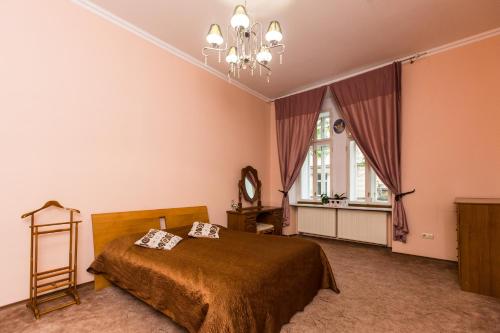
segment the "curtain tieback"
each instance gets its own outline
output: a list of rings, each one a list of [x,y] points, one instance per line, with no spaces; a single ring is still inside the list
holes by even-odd
[[[409,194],[411,194],[415,192],[415,189],[412,190],[407,192],[402,192],[395,195],[395,201],[400,201],[401,198]]]
[[[277,190],[282,193],[284,197],[287,197],[288,195],[288,191],[281,190]]]

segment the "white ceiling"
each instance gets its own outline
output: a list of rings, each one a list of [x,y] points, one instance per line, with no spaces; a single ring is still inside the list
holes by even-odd
[[[282,25],[286,50],[283,64],[279,65],[277,55],[272,60],[273,73],[270,83],[258,76],[251,77],[249,73],[242,73],[240,82],[263,95],[272,99],[314,84],[442,45],[489,30],[500,27],[500,0],[247,0],[247,8],[251,16],[267,25],[271,19],[278,19]],[[93,3],[184,52],[202,61],[201,48],[206,45],[205,38],[210,23],[219,23],[222,27],[228,24],[235,5],[245,1],[236,0],[213,0],[209,1],[195,0],[92,0]],[[224,74],[228,72],[225,64],[219,65],[215,56],[209,60],[209,65]]]

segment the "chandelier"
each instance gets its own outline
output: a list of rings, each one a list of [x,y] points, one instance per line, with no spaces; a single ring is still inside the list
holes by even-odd
[[[270,63],[273,57],[271,50],[274,50],[280,59],[280,64],[282,64],[282,59],[285,49],[285,45],[281,43],[283,37],[281,27],[279,22],[275,20],[271,21],[264,36],[263,35],[263,28],[261,22],[252,22],[248,15],[244,5],[237,5],[234,10],[230,23],[227,27],[227,31],[226,35],[230,42],[224,40],[219,24],[211,24],[206,39],[209,45],[202,48],[202,52],[206,66],[208,56],[215,53],[218,54],[218,62],[221,63],[222,54],[225,54],[225,60],[228,65],[228,78],[239,78],[241,70],[249,70],[252,76],[257,69],[261,76],[264,70],[268,83],[272,72],[270,67]]]

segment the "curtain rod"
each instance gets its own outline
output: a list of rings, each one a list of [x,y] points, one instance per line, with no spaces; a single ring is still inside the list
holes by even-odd
[[[420,52],[408,57],[395,59],[395,60],[388,62],[360,71],[329,81],[319,84],[297,91],[279,97],[272,100],[273,102],[278,99],[283,98],[311,90],[321,87],[353,77],[389,65],[395,62],[408,63],[413,64],[415,61],[429,53],[428,50],[424,52]]]
[[[412,64],[421,57],[428,54],[428,52],[421,52],[416,54],[415,54],[411,56],[401,59],[393,61],[394,62],[398,62],[398,61],[402,63],[410,62],[410,64]]]
[[[491,30],[490,30],[471,36],[446,44],[429,49],[423,52],[418,52],[413,55],[398,59],[359,71],[329,81],[325,81],[320,84],[316,84],[287,94],[276,98],[272,98],[272,101],[307,91],[327,85],[343,80],[368,72],[390,64],[396,61],[404,63],[408,62],[413,63],[420,57],[433,55],[439,53],[458,47],[462,46],[495,36],[500,35],[500,28],[496,28]]]

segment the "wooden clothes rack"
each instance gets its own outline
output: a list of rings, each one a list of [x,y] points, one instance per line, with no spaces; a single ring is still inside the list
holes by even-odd
[[[40,208],[36,210],[22,215],[21,218],[31,217],[30,231],[31,229],[30,264],[30,297],[26,307],[31,309],[36,319],[39,319],[41,315],[75,304],[80,304],[80,299],[76,288],[77,284],[77,258],[78,224],[83,221],[74,221],[74,213],[80,213],[78,209],[66,208],[56,201],[49,201]],[[69,244],[68,265],[63,267],[38,272],[39,236],[48,234],[59,233],[62,232],[69,232]],[[65,222],[42,224],[35,225],[35,214],[49,207],[58,207],[69,211],[70,220]],[[71,296],[72,300],[69,302],[57,304],[53,307],[41,310],[39,306],[40,304],[55,300],[65,296]],[[53,279],[60,276],[64,276],[63,278]]]

